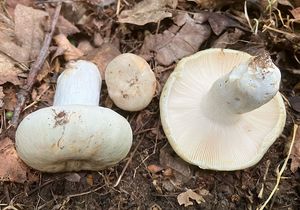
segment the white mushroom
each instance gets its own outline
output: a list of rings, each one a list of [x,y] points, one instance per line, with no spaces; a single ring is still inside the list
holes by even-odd
[[[120,108],[124,110],[131,111],[138,111],[143,109],[148,106],[152,99],[155,93],[156,85],[156,80],[155,76],[148,63],[144,59],[139,56],[130,53],[126,53],[118,56],[113,59],[108,65],[105,72],[105,79],[107,86],[108,92],[110,97],[116,105]]]
[[[267,56],[252,57],[248,54],[239,51],[224,49],[208,49],[181,60],[169,78],[163,90],[160,101],[160,111],[163,128],[172,147],[179,156],[188,162],[205,169],[226,170],[236,170],[249,167],[257,163],[280,134],[284,128],[286,116],[284,103],[278,90],[281,76],[279,70]]]
[[[117,163],[127,155],[132,143],[132,133],[130,125],[124,117],[109,109],[98,106],[101,87],[101,80],[99,72],[97,68],[93,63],[81,60],[76,62],[71,62],[60,76],[57,83],[57,89],[55,95],[53,107],[44,108],[34,112],[25,117],[19,126],[16,132],[16,147],[18,154],[23,161],[33,168],[41,171],[52,172],[68,171],[91,170],[99,170]]]

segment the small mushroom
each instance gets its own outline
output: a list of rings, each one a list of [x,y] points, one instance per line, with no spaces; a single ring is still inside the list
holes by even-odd
[[[107,66],[105,73],[105,79],[109,95],[115,104],[115,105],[124,110],[131,111],[138,111],[143,109],[148,106],[152,99],[155,93],[156,85],[156,80],[155,76],[148,63],[144,59],[139,56],[130,53],[126,53],[118,56],[113,59]]]
[[[280,134],[284,128],[286,116],[285,107],[282,97],[278,91],[281,77],[279,69],[274,65],[268,56],[253,57],[246,53],[227,49],[209,49],[197,53],[180,61],[174,71],[167,80],[160,99],[160,107],[161,119],[164,131],[171,145],[177,154],[186,161],[203,169],[226,170],[236,170],[249,167],[257,163]]]
[[[23,161],[33,168],[41,171],[52,172],[90,170],[99,170],[115,164],[125,157],[129,151],[132,143],[132,133],[130,125],[125,118],[110,109],[98,106],[101,87],[101,78],[97,67],[91,62],[81,60],[76,62],[72,62],[67,65],[66,70],[62,73],[58,79],[54,102],[52,107],[43,108],[30,114],[23,119],[16,132],[16,147],[18,154]]]

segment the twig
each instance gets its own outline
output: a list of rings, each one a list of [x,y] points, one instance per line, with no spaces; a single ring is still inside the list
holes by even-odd
[[[267,160],[266,168],[263,178],[262,186],[260,191],[258,195],[258,198],[262,198],[263,196],[264,189],[265,183],[269,169],[269,168],[271,161],[269,160]]]
[[[128,160],[121,173],[118,179],[114,185],[113,187],[114,187],[118,186],[125,172],[133,158],[136,152],[140,145],[143,140],[142,138],[137,145],[134,150],[131,154],[131,155]]]
[[[25,104],[27,98],[32,89],[36,79],[38,73],[41,69],[48,55],[48,51],[55,29],[57,23],[61,8],[61,2],[59,2],[56,7],[56,9],[53,18],[52,17],[51,29],[45,36],[44,42],[39,54],[35,62],[32,64],[31,69],[28,76],[26,85],[17,93],[17,105],[14,111],[14,114],[11,123],[12,126],[16,128],[18,124],[19,118]]]
[[[118,0],[117,4],[116,15],[119,15],[121,6],[121,0]]]
[[[293,133],[291,144],[286,158],[282,166],[279,171],[279,165],[277,168],[277,178],[275,186],[272,191],[268,198],[264,203],[259,209],[259,210],[263,210],[271,199],[272,199],[273,196],[278,189],[279,184],[281,179],[281,177],[285,169],[287,164],[290,157],[291,152],[293,147],[296,135],[298,127],[298,125],[296,124],[294,124]]]

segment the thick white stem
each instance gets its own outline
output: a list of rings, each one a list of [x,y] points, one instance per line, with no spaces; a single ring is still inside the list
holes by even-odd
[[[245,113],[253,110],[261,106],[271,100],[275,96],[279,89],[281,76],[280,71],[272,62],[270,58],[265,56],[261,56],[252,58],[247,62],[237,66],[230,72],[219,79],[214,83],[203,101],[203,108],[207,110],[208,115],[213,118],[219,119],[223,117],[233,119],[231,120],[237,119],[239,114]]]
[[[98,106],[100,97],[101,85],[101,77],[98,69],[96,65],[88,61],[81,60],[69,63],[63,73],[58,78],[56,90],[54,98],[53,106],[72,105],[93,105]]]

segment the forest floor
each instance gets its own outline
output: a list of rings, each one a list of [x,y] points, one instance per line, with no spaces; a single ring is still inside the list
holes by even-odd
[[[70,209],[105,210],[122,209],[152,210],[201,209],[225,210],[230,209],[263,209],[265,203],[265,209],[300,210],[300,131],[293,137],[294,126],[299,122],[300,102],[300,2],[296,0],[262,1],[249,0],[246,4],[241,0],[222,1],[218,0],[145,0],[141,1],[125,0],[83,0],[79,1],[41,0],[5,0],[0,2],[0,164],[0,209],[49,209],[54,210]],[[195,52],[213,47],[236,49],[255,55],[262,51],[268,51],[275,64],[281,69],[282,79],[280,91],[284,97],[287,111],[286,125],[282,134],[270,148],[259,163],[247,169],[229,172],[204,170],[186,163],[177,156],[169,144],[162,128],[159,111],[159,100],[161,91],[168,77],[180,59]],[[26,167],[18,158],[14,148],[15,130],[13,126],[31,112],[52,105],[57,77],[63,70],[66,63],[71,60],[84,59],[95,62],[103,73],[107,64],[117,55],[128,52],[133,53],[146,59],[154,72],[157,80],[156,94],[150,104],[140,112],[126,112],[115,106],[109,97],[105,83],[102,85],[100,105],[111,108],[128,119],[133,131],[133,144],[128,156],[115,166],[96,172],[87,171],[64,173],[42,173]],[[46,36],[50,32],[54,13],[60,2],[63,2],[52,40],[47,50],[45,63],[38,59]],[[42,69],[32,81],[33,87],[28,89],[28,76],[33,67],[34,62],[41,62]],[[25,106],[21,106],[16,96],[21,90],[27,90],[28,95]],[[179,204],[178,195],[189,196],[190,190],[194,192],[197,198],[184,202],[185,206]],[[22,111],[17,119],[13,119],[13,113],[18,107]]]

